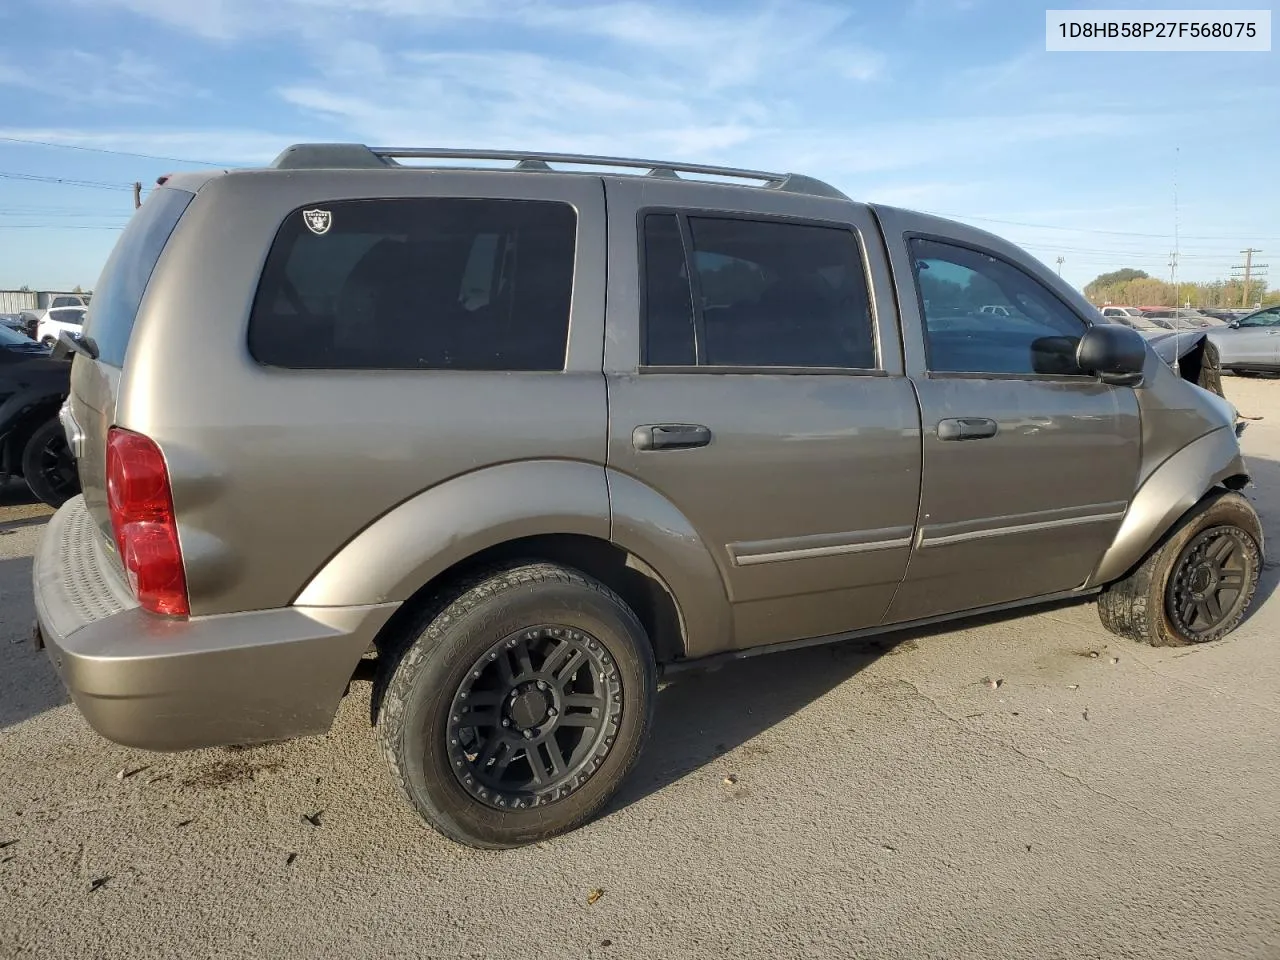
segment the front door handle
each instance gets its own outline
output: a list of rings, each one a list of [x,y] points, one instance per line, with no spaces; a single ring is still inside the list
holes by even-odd
[[[941,420],[937,427],[937,436],[943,441],[967,440],[989,438],[996,436],[998,429],[996,421],[988,418],[955,418]]]
[[[684,449],[707,446],[711,440],[711,430],[706,426],[694,424],[658,424],[637,426],[633,432],[633,447],[638,450]]]

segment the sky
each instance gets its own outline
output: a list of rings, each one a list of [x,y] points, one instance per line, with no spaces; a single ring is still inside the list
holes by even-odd
[[[181,169],[265,164],[291,142],[355,141],[384,146],[480,147],[611,154],[807,173],[830,181],[851,196],[951,216],[1006,236],[1081,285],[1103,271],[1132,266],[1166,278],[1177,229],[1180,280],[1225,278],[1249,246],[1276,258],[1271,286],[1280,286],[1280,80],[1275,53],[1045,53],[1045,5],[1014,0],[326,0],[1,0],[0,5],[0,288],[90,289],[133,205],[130,184]],[[1055,10],[1105,5],[1054,0]],[[1197,0],[1196,9],[1248,6]],[[1176,6],[1127,0],[1126,9]]]

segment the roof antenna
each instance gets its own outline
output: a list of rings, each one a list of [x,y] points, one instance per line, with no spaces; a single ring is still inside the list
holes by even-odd
[[[1170,255],[1171,283],[1173,288],[1175,343],[1175,354],[1172,366],[1175,373],[1180,376],[1181,332],[1179,311],[1181,302],[1180,291],[1177,275],[1178,260],[1180,252],[1179,239],[1178,178],[1180,152],[1180,144],[1175,149],[1173,180],[1174,248]]]

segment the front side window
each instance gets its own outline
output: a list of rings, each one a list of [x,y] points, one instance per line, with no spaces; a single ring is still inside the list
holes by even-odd
[[[909,241],[924,321],[929,370],[940,372],[1045,375],[1081,374],[1074,357],[1086,324],[1039,281],[1006,261],[980,251],[934,240],[916,239]]]
[[[1244,318],[1237,324],[1241,327],[1249,327],[1268,326],[1280,324],[1280,307],[1275,307],[1255,313]]]
[[[874,369],[876,364],[872,319],[861,251],[852,229],[764,220],[662,213],[644,216],[645,328],[643,363],[652,366],[776,367]]]
[[[576,213],[571,206],[559,202],[446,198],[337,201],[299,209],[287,216],[268,255],[249,325],[250,352],[260,363],[291,368],[340,369],[421,369],[558,371],[565,367],[576,240]]]

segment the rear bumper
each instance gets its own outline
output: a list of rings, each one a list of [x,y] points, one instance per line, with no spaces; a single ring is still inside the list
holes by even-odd
[[[103,550],[82,498],[76,496],[52,517],[35,557],[33,577],[39,637],[80,712],[98,733],[121,744],[153,750],[180,750],[219,745],[257,743],[323,733],[328,729],[355,667],[398,604],[332,608],[294,607],[177,620],[155,616],[140,609]]]

